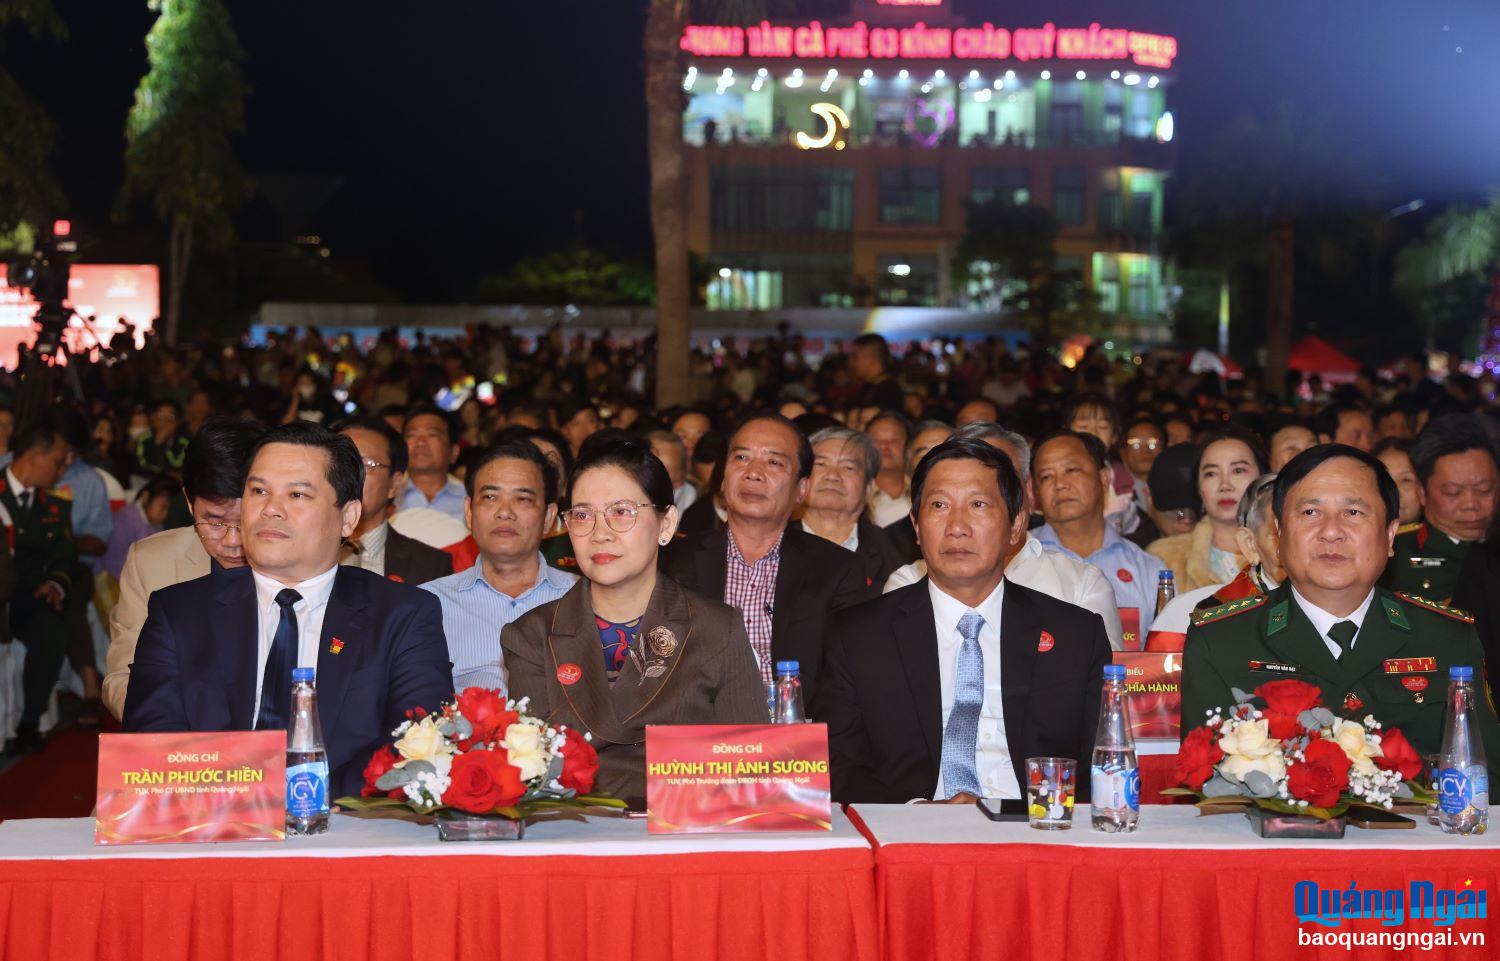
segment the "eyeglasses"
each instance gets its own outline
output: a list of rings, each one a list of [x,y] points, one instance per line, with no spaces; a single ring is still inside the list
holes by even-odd
[[[609,529],[621,534],[629,532],[636,524],[640,510],[644,508],[654,508],[658,506],[648,503],[617,502],[600,509],[584,507],[571,508],[563,513],[564,522],[570,534],[581,537],[589,535],[595,528],[598,515],[602,513]]]
[[[1142,450],[1155,451],[1161,447],[1161,442],[1155,439],[1145,439],[1135,438],[1126,440],[1126,446],[1132,450],[1138,451]]]
[[[381,463],[369,458],[362,458],[362,461],[367,470],[382,470],[380,469],[390,470],[392,465]]]
[[[241,532],[241,524],[231,524],[215,521],[205,521],[203,522],[195,522],[194,526],[203,528],[215,538],[222,538],[228,531]]]

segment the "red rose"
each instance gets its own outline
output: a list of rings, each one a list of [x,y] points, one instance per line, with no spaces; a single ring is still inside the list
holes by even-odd
[[[1288,790],[1292,796],[1319,807],[1330,807],[1337,804],[1340,796],[1348,786],[1348,774],[1351,764],[1343,749],[1335,742],[1320,739],[1311,741],[1304,753],[1304,760],[1291,766],[1288,775]]]
[[[1322,705],[1321,691],[1317,686],[1300,681],[1287,679],[1269,682],[1258,686],[1253,693],[1267,704],[1262,716],[1268,721],[1269,737],[1277,739],[1285,739],[1301,733],[1302,729],[1296,718],[1303,712]]]
[[[1224,757],[1222,749],[1218,746],[1216,733],[1207,727],[1197,727],[1182,741],[1176,759],[1173,773],[1177,782],[1193,790],[1200,790],[1205,782],[1212,776],[1215,765]]]
[[[1383,769],[1399,771],[1404,781],[1417,778],[1423,765],[1423,760],[1421,756],[1397,728],[1383,730],[1381,742],[1382,755],[1374,759],[1377,766]]]
[[[496,808],[515,804],[524,794],[525,788],[517,768],[510,764],[503,751],[475,750],[455,756],[450,773],[451,782],[442,798],[443,803],[467,812],[478,814],[489,813]]]
[[[380,777],[394,768],[399,759],[397,755],[390,746],[384,746],[373,754],[363,773],[365,783],[361,791],[361,797],[376,797],[384,794],[390,797],[404,797],[404,792],[399,788],[384,793],[375,785]]]
[[[569,727],[566,731],[566,740],[560,751],[564,761],[563,769],[559,781],[565,789],[571,789],[582,795],[588,794],[593,788],[599,767],[597,752],[578,730]]]
[[[460,745],[466,749],[469,743],[490,743],[503,737],[505,730],[520,718],[517,712],[507,710],[505,700],[497,691],[470,686],[457,696],[456,707],[470,723],[473,729],[471,740]]]

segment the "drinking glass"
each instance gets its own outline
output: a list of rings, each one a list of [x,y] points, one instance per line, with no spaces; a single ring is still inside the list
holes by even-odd
[[[1040,830],[1067,830],[1071,828],[1075,796],[1076,774],[1076,760],[1069,758],[1042,757],[1026,759],[1028,815],[1031,827]]]

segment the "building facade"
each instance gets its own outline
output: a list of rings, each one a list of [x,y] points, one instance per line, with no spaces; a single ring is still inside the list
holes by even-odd
[[[848,20],[839,24],[690,25],[681,40],[686,54],[684,135],[688,152],[690,247],[712,269],[707,294],[710,308],[935,306],[997,308],[1004,279],[955,260],[970,204],[994,199],[1046,206],[1061,227],[1056,246],[1060,268],[1078,271],[1097,294],[1104,334],[1150,341],[1164,334],[1168,305],[1160,249],[1164,189],[1175,164],[1174,121],[1167,102],[1178,47],[1173,37],[1091,24],[1085,28],[969,26],[931,0],[857,0]]]

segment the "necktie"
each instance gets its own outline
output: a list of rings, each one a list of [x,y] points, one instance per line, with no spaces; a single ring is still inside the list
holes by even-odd
[[[20,504],[23,510],[29,513],[31,509],[33,494],[31,490],[26,490],[21,493]]]
[[[954,701],[943,736],[941,761],[944,787],[949,797],[964,791],[979,798],[983,793],[979,784],[976,764],[977,730],[984,693],[984,677],[983,656],[978,640],[984,621],[983,616],[970,612],[959,619],[958,630],[964,639],[957,658],[954,691]]]
[[[297,591],[287,588],[277,594],[275,600],[280,610],[280,618],[266,662],[262,680],[260,706],[255,726],[256,730],[275,730],[287,725],[291,675],[298,654],[298,628],[294,606],[302,597]]]
[[[1348,620],[1338,622],[1328,629],[1328,635],[1339,646],[1341,654],[1348,652],[1360,626]]]

